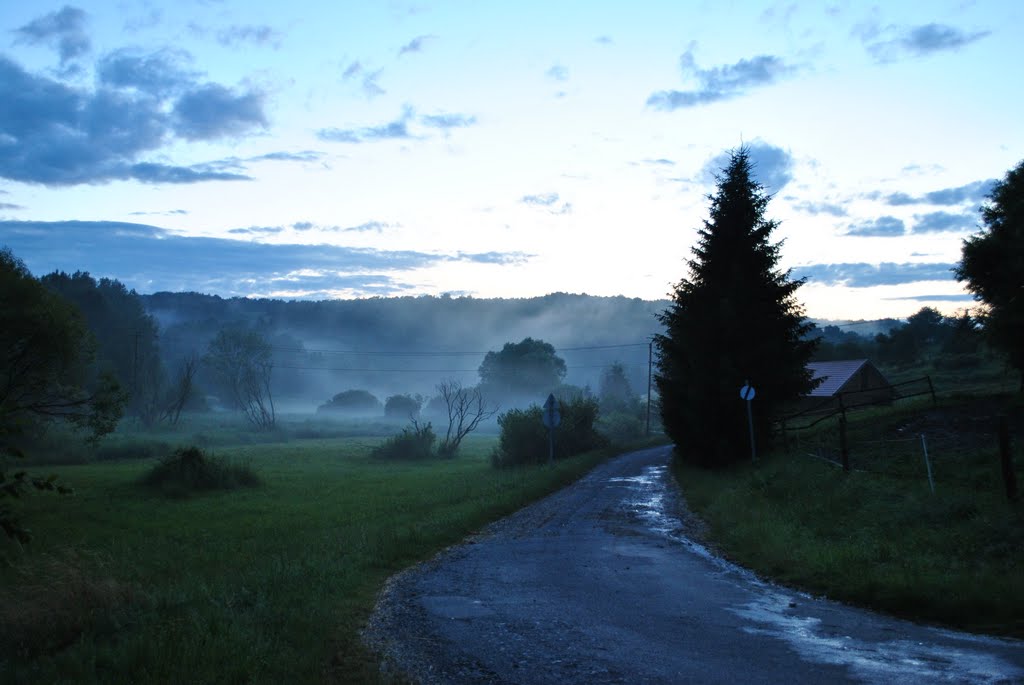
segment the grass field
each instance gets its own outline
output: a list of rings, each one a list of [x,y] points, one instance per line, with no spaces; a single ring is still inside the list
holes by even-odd
[[[377,665],[359,644],[358,631],[371,610],[376,594],[389,575],[440,550],[489,522],[577,478],[609,454],[588,454],[547,467],[496,471],[487,458],[497,438],[469,436],[458,459],[425,463],[380,463],[367,455],[380,438],[296,439],[286,442],[215,448],[214,455],[251,466],[263,481],[261,487],[175,499],[138,486],[137,480],[153,465],[153,459],[56,466],[54,470],[77,492],[68,498],[42,493],[25,498],[20,510],[35,539],[25,552],[0,542],[7,563],[0,571],[0,675],[6,682],[374,682]]]
[[[996,414],[1007,413],[1011,426],[1023,426],[1021,400],[1013,395],[941,398],[937,407],[928,401],[850,413],[848,428],[851,473],[824,459],[835,459],[839,443],[834,419],[824,423],[758,462],[713,473],[675,463],[675,472],[689,503],[709,524],[711,542],[734,561],[786,584],[908,618],[1024,638],[1024,505],[1007,502],[1001,477],[996,434]],[[1014,452],[1017,482],[1024,487],[1024,454],[1017,433]],[[935,491],[929,485],[921,435],[926,437]]]

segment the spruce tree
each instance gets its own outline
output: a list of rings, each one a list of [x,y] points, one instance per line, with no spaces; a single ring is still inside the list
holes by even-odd
[[[710,210],[688,264],[689,272],[674,289],[671,306],[658,316],[666,331],[655,339],[658,369],[656,377],[663,423],[681,458],[703,466],[721,466],[750,456],[746,409],[738,391],[748,381],[757,390],[752,411],[758,447],[767,446],[772,420],[783,404],[813,390],[812,374],[805,368],[817,344],[805,335],[812,329],[794,295],[803,282],[778,269],[781,243],[770,243],[770,236],[778,223],[764,218],[770,197],[753,178],[748,148],[731,151],[729,164],[717,178],[717,192],[709,196]]]

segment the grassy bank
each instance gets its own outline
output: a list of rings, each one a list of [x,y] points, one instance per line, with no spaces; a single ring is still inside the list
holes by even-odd
[[[9,682],[263,682],[374,681],[376,665],[360,646],[357,632],[370,612],[376,594],[387,576],[457,541],[487,523],[575,479],[608,455],[589,454],[546,467],[495,472],[487,459],[496,439],[470,436],[457,460],[413,464],[373,461],[367,453],[380,439],[292,440],[285,444],[258,444],[213,450],[217,456],[250,465],[263,483],[259,487],[172,499],[136,482],[154,463],[153,459],[60,466],[61,479],[76,488],[72,498],[32,494],[20,508],[36,539],[24,553],[3,542],[2,551],[11,563],[0,569],[0,676]]]
[[[755,466],[745,464],[726,471],[708,472],[675,463],[675,472],[690,506],[708,522],[711,540],[728,558],[782,583],[904,617],[968,629],[1024,637],[1024,508],[1007,502],[1001,479],[995,429],[995,412],[1008,412],[1013,426],[1020,426],[1021,404],[1007,397],[988,397],[878,410],[850,414],[849,447],[852,472],[846,473],[828,459],[835,457],[821,446],[836,446],[834,426],[824,425],[768,455]],[[1017,439],[1014,454],[1018,482],[1024,485],[1024,453]],[[928,482],[921,434],[929,448],[935,493]]]

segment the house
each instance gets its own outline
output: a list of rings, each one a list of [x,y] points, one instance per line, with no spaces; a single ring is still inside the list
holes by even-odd
[[[895,397],[895,393],[888,381],[874,365],[867,359],[813,362],[807,364],[807,368],[811,370],[815,379],[822,379],[821,383],[800,403],[806,409],[812,408],[827,411],[838,409],[891,402]]]

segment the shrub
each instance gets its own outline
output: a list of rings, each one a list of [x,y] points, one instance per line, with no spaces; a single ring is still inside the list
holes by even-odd
[[[318,407],[317,413],[346,413],[363,415],[374,414],[379,414],[381,407],[381,403],[373,394],[366,390],[352,389],[337,394],[328,402]]]
[[[501,429],[498,446],[492,454],[492,464],[496,467],[541,463],[547,461],[549,454],[548,430],[543,425],[541,407],[532,406],[527,409],[513,409],[499,416],[498,422]],[[554,435],[554,458],[558,459],[582,453],[606,445],[608,440],[594,429],[599,407],[593,398],[579,396],[560,404],[561,422]]]
[[[384,407],[385,417],[403,419],[418,418],[422,402],[421,398],[405,394],[401,395],[394,395],[387,398]]]
[[[425,460],[434,457],[434,444],[437,439],[430,423],[421,426],[414,420],[410,427],[403,429],[401,433],[387,439],[371,451],[371,457],[382,459],[403,460]]]
[[[227,460],[206,455],[196,446],[176,450],[162,460],[140,479],[141,484],[159,491],[168,496],[182,497],[197,492],[216,490],[229,490],[241,487],[254,487],[261,484],[260,479],[249,465],[233,463]]]
[[[644,422],[634,413],[629,413],[620,411],[601,415],[597,423],[597,430],[614,443],[626,443],[640,438],[644,433]]]

